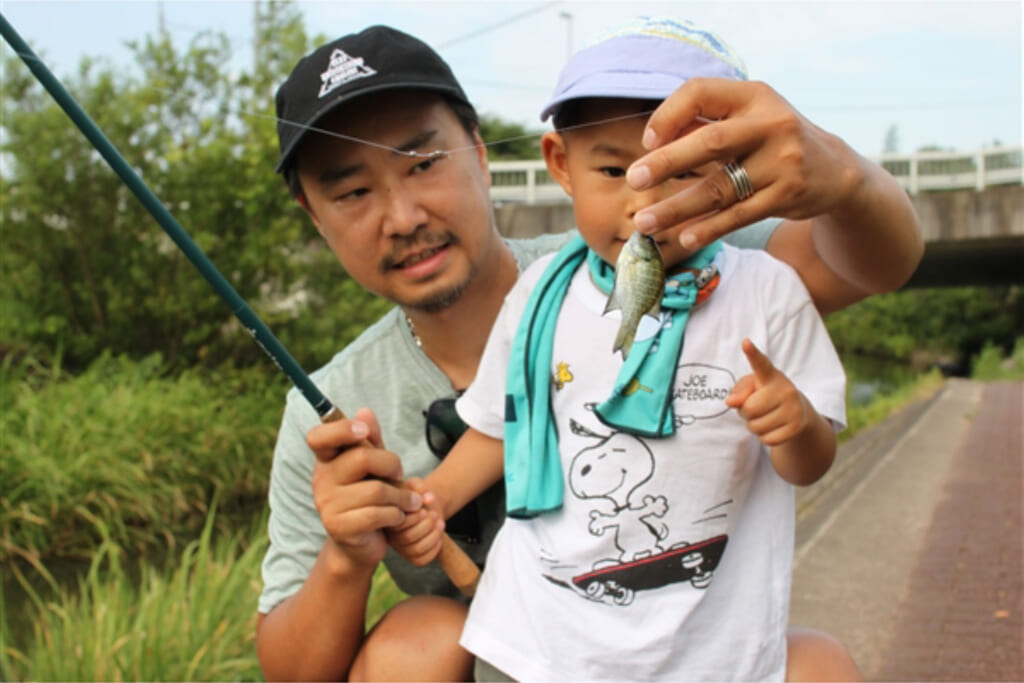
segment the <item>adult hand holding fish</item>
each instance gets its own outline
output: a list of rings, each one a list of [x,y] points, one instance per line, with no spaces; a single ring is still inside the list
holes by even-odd
[[[833,429],[830,423],[814,410],[812,405],[783,372],[776,368],[770,359],[756,347],[750,339],[743,339],[742,348],[754,372],[739,379],[725,400],[728,406],[735,409],[741,418],[745,420],[748,428],[761,442],[770,447],[773,465],[781,477],[795,485],[801,485],[817,480],[831,465],[835,453]],[[809,462],[805,453],[822,453],[821,457]],[[820,445],[832,440],[832,447],[822,449]]]
[[[771,217],[786,219],[772,236],[772,253],[788,262],[808,261],[799,254],[817,253],[828,267],[817,272],[797,266],[798,272],[815,295],[815,304],[825,314],[879,290],[879,282],[895,288],[905,282],[920,259],[922,247],[912,206],[899,185],[882,168],[857,153],[842,140],[810,122],[767,84],[742,80],[695,78],[688,80],[660,104],[649,119],[641,142],[650,152],[631,164],[626,179],[636,191],[652,187],[713,162],[721,168],[677,193],[636,213],[636,229],[651,235],[688,222],[678,238],[686,248],[695,249],[749,224]],[[883,253],[872,247],[884,239],[890,247]]]
[[[659,183],[679,173],[709,163],[739,160],[751,186],[744,199],[724,167],[695,186],[637,215],[637,226],[646,233],[649,227],[669,226],[699,216],[710,215],[686,233],[705,243],[745,224],[772,216],[803,220],[831,210],[851,193],[863,176],[856,153],[837,138],[809,122],[768,85],[746,81],[718,79],[691,79],[669,96],[650,117],[642,142],[651,152],[633,164],[626,177],[635,189]]]

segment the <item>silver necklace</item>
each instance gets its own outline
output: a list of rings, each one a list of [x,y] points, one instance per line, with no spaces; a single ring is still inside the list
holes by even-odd
[[[414,340],[417,347],[422,349],[422,342],[416,332],[412,321],[408,314],[405,314],[405,318],[411,334]]]

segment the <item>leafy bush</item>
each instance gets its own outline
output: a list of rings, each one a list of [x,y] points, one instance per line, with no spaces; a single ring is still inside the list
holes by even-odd
[[[839,434],[839,442],[845,442],[867,428],[883,421],[913,401],[929,396],[940,389],[943,383],[942,375],[936,368],[918,376],[912,381],[901,384],[885,393],[880,393],[867,403],[858,405],[848,401],[847,410],[847,428]]]
[[[970,287],[910,290],[871,297],[826,318],[826,324],[836,346],[842,351],[881,356],[901,360],[909,360],[912,352],[921,350],[950,354],[966,359],[979,352],[986,342],[991,341],[1008,347],[1024,324],[1024,287]]]

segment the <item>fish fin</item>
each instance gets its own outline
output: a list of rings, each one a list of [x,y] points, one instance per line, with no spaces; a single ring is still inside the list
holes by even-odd
[[[615,310],[620,309],[620,305],[617,298],[614,286],[610,293],[604,310],[601,315],[604,315],[611,311]]]
[[[644,313],[656,319],[660,319],[661,306],[659,298],[654,301],[652,306]]]

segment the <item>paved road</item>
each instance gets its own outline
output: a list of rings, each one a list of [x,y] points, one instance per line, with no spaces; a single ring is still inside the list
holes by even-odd
[[[983,383],[949,379],[941,391],[843,445],[836,464],[826,478],[798,495],[798,530],[790,622],[827,630],[845,643],[870,681],[1024,681],[1024,592],[1022,511],[1024,492],[1024,382]]]

